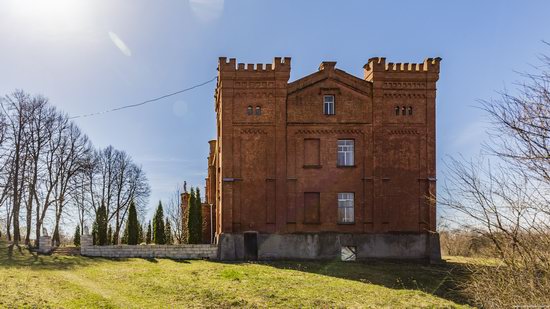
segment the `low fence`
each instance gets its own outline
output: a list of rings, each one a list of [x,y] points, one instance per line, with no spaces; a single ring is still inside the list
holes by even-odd
[[[183,259],[217,259],[218,251],[217,245],[203,244],[164,245],[123,245],[93,246],[92,235],[83,235],[81,238],[81,255],[85,256],[94,257],[119,258],[160,258]]]

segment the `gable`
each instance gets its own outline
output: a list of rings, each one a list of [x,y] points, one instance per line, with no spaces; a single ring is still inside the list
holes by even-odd
[[[330,69],[323,69],[288,84],[287,91],[288,95],[291,95],[317,85],[321,82],[328,80],[338,84],[339,86],[344,87],[364,95],[369,95],[372,91],[372,82],[366,81],[339,69],[332,68]]]
[[[371,83],[352,76],[341,70],[334,70],[326,71],[322,70],[289,84],[287,92],[287,122],[292,123],[370,123],[372,116],[372,85]],[[324,112],[324,102],[323,100],[325,95],[334,95],[335,115],[326,115]]]

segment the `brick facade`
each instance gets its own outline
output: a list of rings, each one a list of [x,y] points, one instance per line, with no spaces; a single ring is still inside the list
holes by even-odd
[[[436,207],[426,197],[435,194],[436,161],[435,154],[435,100],[440,58],[428,58],[422,64],[386,63],[386,58],[371,58],[365,66],[363,78],[359,78],[336,68],[336,62],[322,62],[317,72],[289,83],[291,64],[291,58],[275,58],[272,64],[237,64],[235,59],[221,57],[218,66],[218,80],[215,96],[215,107],[217,115],[217,139],[210,142],[206,188],[207,202],[216,205],[216,235],[250,231],[279,234],[332,232],[337,233],[423,233],[436,230]],[[351,148],[352,163],[343,152],[339,152],[339,146]]]

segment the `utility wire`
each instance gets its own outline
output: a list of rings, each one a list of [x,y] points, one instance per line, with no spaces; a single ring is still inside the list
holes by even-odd
[[[104,111],[81,115],[70,117],[70,119],[82,118],[95,116],[125,109],[137,107],[169,97],[185,92],[186,92],[213,82],[217,77],[216,77],[204,82],[185,89],[184,89],[171,93],[155,98],[138,103],[119,107]]]

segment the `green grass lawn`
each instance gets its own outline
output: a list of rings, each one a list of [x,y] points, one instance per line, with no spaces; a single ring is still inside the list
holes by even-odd
[[[227,263],[197,260],[189,261],[131,259],[117,260],[63,256],[37,256],[17,247],[10,249],[5,242],[0,242],[0,307],[122,307],[126,308],[161,307],[244,307],[248,308],[261,307],[321,307],[384,308],[415,307],[463,307],[463,298],[455,290],[455,279],[463,276],[463,262],[436,266],[411,263],[397,263],[377,261],[357,263],[327,262]]]

